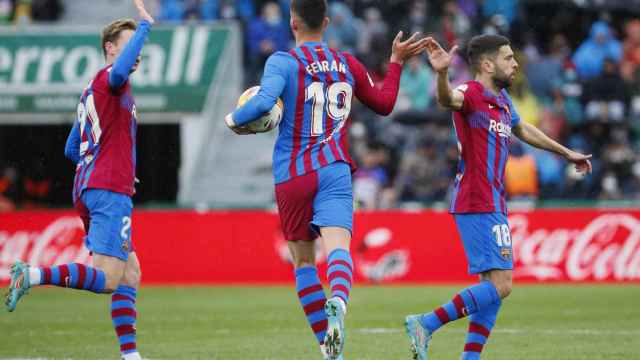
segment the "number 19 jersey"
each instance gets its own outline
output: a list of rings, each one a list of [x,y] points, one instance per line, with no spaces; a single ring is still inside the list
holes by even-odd
[[[325,43],[306,43],[287,52],[278,52],[270,57],[265,68],[265,77],[275,73],[286,79],[284,90],[281,96],[284,104],[284,114],[279,128],[280,132],[275,147],[273,157],[273,169],[276,184],[283,182],[338,161],[344,161],[354,167],[348,148],[348,135],[346,123],[349,117],[355,84],[354,76],[351,69],[354,60],[350,55],[331,49]]]

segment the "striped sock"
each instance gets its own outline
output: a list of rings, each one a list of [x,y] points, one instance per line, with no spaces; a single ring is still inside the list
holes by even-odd
[[[494,285],[489,281],[481,281],[480,283],[469,287],[463,290],[459,293],[449,302],[431,312],[421,316],[420,321],[423,327],[433,333],[446,323],[468,316],[484,309],[493,303],[501,301]]]
[[[340,297],[347,306],[352,283],[353,273],[353,264],[349,251],[342,249],[336,249],[331,252],[328,257],[328,263],[327,276],[329,280],[331,291],[331,297]]]
[[[309,324],[319,344],[323,344],[327,326],[327,318],[324,310],[324,306],[326,302],[326,297],[315,267],[301,267],[295,271],[296,285],[296,289],[299,300],[302,306]]]
[[[128,286],[120,285],[112,295],[111,312],[112,322],[119,340],[120,350],[123,355],[137,352],[136,339],[136,330],[135,326],[136,322],[137,314],[135,306],[137,292],[136,289]]]
[[[501,305],[501,301],[498,301],[473,314],[469,317],[470,321],[464,351],[461,356],[461,360],[479,360],[483,348],[487,341],[491,331],[496,321],[497,315]]]
[[[40,282],[36,285],[51,285],[76,289],[87,290],[96,293],[102,293],[104,289],[106,280],[104,272],[98,269],[78,263],[71,263],[57,266],[37,268],[40,272]]]

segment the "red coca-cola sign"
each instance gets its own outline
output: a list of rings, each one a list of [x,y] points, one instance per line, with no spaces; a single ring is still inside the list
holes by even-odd
[[[167,284],[292,283],[293,272],[287,246],[282,237],[277,214],[264,211],[227,212],[163,211],[135,211],[133,218],[132,235],[144,272],[143,283]],[[610,282],[640,282],[640,210],[622,210],[612,211],[572,210],[541,210],[513,213],[509,217],[514,249],[515,268],[514,275],[515,281]],[[355,226],[351,248],[355,263],[355,283],[422,283],[475,281],[476,277],[468,274],[463,250],[452,218],[448,213],[433,211],[408,212],[398,211],[357,213],[355,217]],[[40,212],[19,212],[0,215],[0,281],[8,281],[8,266],[18,258],[38,267],[71,262],[90,262],[90,257],[83,245],[83,229],[79,218],[71,211],[44,211]],[[317,258],[321,275],[326,268],[326,253],[320,242],[317,247]]]
[[[36,266],[49,266],[56,264],[75,262],[85,263],[89,257],[89,253],[83,245],[84,230],[81,220],[72,213],[57,215],[47,212],[31,212],[9,215],[0,215],[0,270],[0,280],[7,280],[9,276],[9,267],[17,258]]]
[[[561,212],[555,211],[541,212],[544,216],[534,213],[510,215],[509,220],[512,234],[516,263],[515,278],[533,278],[539,280],[570,280],[574,281],[593,280],[613,280],[617,281],[640,280],[640,220],[637,213],[625,212],[615,212],[607,213],[582,210]]]

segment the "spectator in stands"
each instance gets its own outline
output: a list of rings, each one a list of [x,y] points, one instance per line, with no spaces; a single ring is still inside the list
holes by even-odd
[[[640,66],[640,19],[635,19],[628,22],[625,28],[626,37],[623,43],[623,60],[621,66],[621,72],[625,80],[630,83],[634,83],[636,79],[636,74]]]
[[[427,34],[431,34],[433,31],[433,20],[430,15],[429,4],[424,0],[414,0],[411,5],[408,15],[399,25],[400,30],[404,31],[405,33],[410,34],[417,32],[421,32]]]
[[[423,57],[416,56],[410,59],[407,67],[403,72],[401,76],[399,92],[399,97],[395,111],[407,111],[419,114],[417,116],[424,116],[424,112],[428,109],[431,104],[433,97],[433,93],[431,89],[433,83],[434,75],[432,71],[425,61]]]
[[[620,74],[618,66],[614,59],[608,58],[604,60],[603,71],[600,75],[590,80],[585,84],[584,101],[586,105],[586,115],[588,120],[609,121],[622,121],[625,116],[627,97],[626,85]]]
[[[532,155],[525,152],[521,143],[517,142],[512,144],[509,157],[505,169],[505,186],[509,199],[536,199],[539,193],[538,182],[538,176],[535,159]]]
[[[16,24],[20,25],[24,25],[28,24],[32,22],[32,0],[14,0],[14,20]]]
[[[12,0],[0,0],[0,25],[5,25],[10,23],[13,17],[14,7],[14,1]]]
[[[625,185],[624,192],[626,194],[631,194],[631,199],[636,200],[640,200],[640,157],[637,157],[636,162],[632,165],[631,170],[632,176],[629,180]]]
[[[261,16],[248,24],[246,40],[248,48],[248,53],[250,68],[249,82],[253,83],[257,82],[260,72],[263,68],[267,58],[273,53],[277,51],[284,51],[288,50],[291,37],[288,23],[284,21],[279,5],[274,2],[269,2],[264,5]]]
[[[564,183],[564,170],[567,164],[562,158],[555,154],[532,147],[526,147],[526,152],[532,155],[535,160],[535,165],[537,172],[539,187],[539,193],[540,197],[549,198],[563,197]]]
[[[552,38],[547,52],[537,62],[528,55],[527,74],[527,78],[529,79],[532,91],[537,97],[548,100],[553,99],[554,81],[563,77],[565,64],[569,61],[570,49],[566,38],[564,34],[555,34]]]
[[[364,209],[373,209],[380,208],[384,189],[389,184],[389,176],[386,168],[389,158],[388,151],[382,143],[372,142],[368,146],[359,163],[359,167],[354,176],[353,182],[354,198],[359,208]]]
[[[461,10],[457,2],[452,0],[444,2],[443,9],[441,31],[448,48],[460,43],[462,40],[467,38],[471,29],[471,20],[467,17],[466,13]]]
[[[386,44],[389,28],[387,24],[382,17],[379,9],[375,7],[369,7],[364,12],[364,21],[360,29],[360,39],[357,44],[358,54],[371,54],[373,49],[377,48],[376,44]]]
[[[358,45],[361,33],[362,27],[361,21],[353,16],[351,9],[344,3],[337,2],[331,4],[329,9],[330,13],[331,21],[325,33],[326,40],[330,47],[340,49],[343,51],[354,52]]]
[[[482,8],[483,14],[485,18],[491,18],[498,14],[505,20],[507,29],[508,29],[515,19],[518,13],[518,0],[485,0],[482,4]]]
[[[219,0],[218,9],[219,7],[219,18],[227,20],[234,19],[241,19],[244,23],[248,23],[254,19],[256,11],[255,10],[255,3],[251,0]]]
[[[220,12],[219,5],[220,5],[218,0],[200,0],[194,8],[193,12],[196,17],[203,21],[211,21],[215,20],[219,18],[219,10]]]
[[[552,79],[553,89],[553,98],[555,110],[563,113],[565,118],[570,125],[577,125],[582,122],[584,117],[583,112],[583,108],[581,100],[583,93],[583,86],[579,79],[574,65],[570,61],[566,61],[560,76]]]
[[[185,16],[185,10],[182,1],[178,0],[162,0],[160,9],[159,20],[163,21],[172,22],[182,21]]]
[[[3,169],[0,179],[0,213],[15,210],[19,199],[18,172],[14,167],[9,166]]]
[[[409,151],[403,155],[396,181],[396,188],[401,200],[427,202],[441,201],[445,198],[450,181],[450,170],[446,159],[442,154],[443,147],[438,145],[432,138],[425,138],[414,151]]]
[[[532,92],[525,77],[521,74],[518,74],[510,89],[510,94],[512,98],[514,106],[518,109],[518,112],[522,120],[533,125],[538,125],[542,111],[541,104]],[[522,68],[526,70],[526,66],[524,61],[520,62]]]
[[[602,73],[605,59],[611,59],[616,62],[620,61],[622,57],[622,47],[620,43],[614,36],[611,29],[607,23],[602,21],[597,21],[591,27],[588,39],[583,42],[576,51],[573,57],[573,61],[576,65],[579,76],[586,80],[596,77]]]
[[[48,202],[53,184],[52,180],[49,173],[46,170],[45,164],[39,159],[35,159],[28,170],[23,179],[23,185],[24,199],[23,206],[26,208],[40,208],[45,206]]]

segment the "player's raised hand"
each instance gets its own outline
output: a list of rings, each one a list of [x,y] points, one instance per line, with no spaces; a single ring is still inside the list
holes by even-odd
[[[152,25],[155,21],[152,16],[148,13],[145,7],[144,2],[143,0],[133,0],[136,7],[139,13],[139,15],[142,19],[148,21]]]
[[[392,49],[392,53],[390,61],[396,63],[403,64],[405,60],[406,60],[422,52],[425,48],[427,44],[426,38],[419,39],[419,33],[417,32],[415,33],[405,41],[402,41],[403,33],[404,32],[400,31],[395,38],[393,42]]]
[[[457,44],[447,53],[442,47],[436,40],[429,36],[426,40],[426,47],[428,54],[430,63],[436,72],[442,72],[447,71],[453,60],[454,55],[458,48]]]
[[[592,172],[592,165],[589,159],[592,158],[592,154],[586,155],[582,154],[571,150],[564,156],[568,161],[574,164],[578,172],[583,174],[587,174]]]

